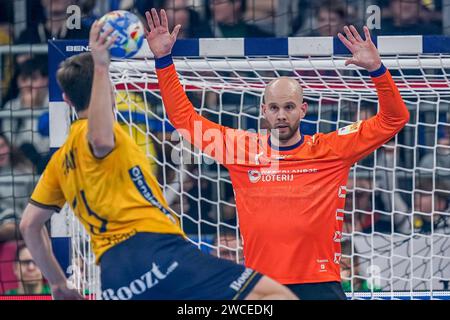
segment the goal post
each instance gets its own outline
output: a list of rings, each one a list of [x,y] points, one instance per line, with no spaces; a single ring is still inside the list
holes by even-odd
[[[374,38],[385,65],[391,72],[411,115],[409,123],[398,135],[378,150],[352,167],[346,192],[341,267],[348,297],[367,299],[448,299],[450,278],[450,170],[444,159],[450,152],[450,38],[443,36],[380,36]],[[377,111],[377,94],[367,72],[354,66],[343,65],[349,53],[336,37],[302,37],[296,38],[245,39],[181,39],[176,42],[173,52],[174,60],[181,82],[197,111],[213,121],[236,128],[256,131],[266,126],[259,112],[265,85],[276,77],[287,76],[297,79],[304,89],[304,99],[309,105],[307,116],[301,122],[301,133],[329,132],[374,115]],[[225,169],[181,139],[170,124],[162,104],[152,55],[146,44],[136,57],[128,60],[113,60],[109,71],[116,95],[116,117],[147,155],[171,208],[176,212],[188,236],[201,250],[242,263],[242,246],[230,178]],[[92,293],[99,291],[98,271],[94,265],[86,237],[67,209],[63,214],[53,216],[52,223],[52,236],[65,244],[58,247],[71,253],[70,261],[64,261],[67,268],[75,262],[84,264],[75,284]],[[56,149],[63,143],[73,115],[63,101],[54,76],[59,63],[68,57],[89,50],[86,41],[49,41],[50,120],[50,145]]]

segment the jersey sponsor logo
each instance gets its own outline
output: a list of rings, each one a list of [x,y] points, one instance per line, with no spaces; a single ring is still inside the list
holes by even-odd
[[[259,181],[261,178],[261,172],[257,170],[249,170],[248,172],[248,176],[251,183],[255,183]]]
[[[237,291],[239,291],[253,273],[253,270],[249,268],[246,268],[244,272],[238,277],[238,279],[232,282],[229,287],[234,290]]]
[[[318,168],[304,168],[306,169],[283,170],[268,170],[264,171],[254,170],[248,170],[248,176],[250,183],[256,183],[260,181],[265,182],[289,182],[294,180],[295,174],[303,174],[314,173],[318,172]]]
[[[167,269],[165,272],[161,271],[156,263],[152,263],[152,268],[138,278],[133,280],[127,285],[123,286],[116,290],[110,288],[106,289],[102,293],[102,298],[106,300],[129,300],[138,295],[142,294],[146,291],[154,287],[163,280],[176,269],[179,265],[178,261],[174,261]]]
[[[147,183],[139,165],[132,167],[129,171],[130,176],[137,189],[146,200],[155,207],[159,209],[174,223],[176,223],[176,221],[170,212],[170,211],[165,208],[154,196],[150,188]]]
[[[345,135],[353,133],[358,131],[360,126],[362,122],[361,119],[360,121],[356,122],[345,127],[339,129],[338,131],[338,135]]]

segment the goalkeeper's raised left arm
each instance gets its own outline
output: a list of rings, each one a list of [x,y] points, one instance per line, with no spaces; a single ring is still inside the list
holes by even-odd
[[[409,112],[391,75],[382,63],[380,56],[377,49],[371,39],[368,28],[364,26],[365,40],[363,40],[354,27],[350,26],[344,28],[346,36],[339,33],[338,37],[350,51],[353,56],[345,62],[346,65],[353,64],[366,69],[369,73],[376,88],[379,101],[379,112],[373,117],[364,121],[359,121],[346,127],[342,128],[335,132],[325,135],[324,139],[337,154],[341,158],[351,164],[366,156],[388,141],[404,127],[409,120]]]

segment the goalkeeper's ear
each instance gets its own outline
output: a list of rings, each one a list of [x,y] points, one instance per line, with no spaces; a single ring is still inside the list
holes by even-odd
[[[265,114],[267,107],[267,106],[264,102],[263,100],[263,103],[261,105],[261,115],[262,115],[264,119],[266,119],[266,115]]]
[[[307,102],[303,102],[300,106],[301,112],[302,110],[302,114],[301,118],[303,119],[306,115],[308,107],[308,106]]]

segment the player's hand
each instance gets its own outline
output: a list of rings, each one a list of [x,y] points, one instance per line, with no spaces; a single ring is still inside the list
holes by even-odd
[[[105,24],[98,21],[95,21],[91,28],[90,32],[89,41],[89,45],[91,49],[91,53],[94,61],[94,66],[108,67],[110,63],[110,58],[109,49],[116,39],[118,35],[110,36],[114,30],[113,28],[101,33],[102,28]]]
[[[165,56],[171,53],[172,48],[175,42],[179,31],[182,25],[175,26],[172,32],[173,33],[169,33],[167,15],[164,9],[160,10],[161,20],[159,17],[157,12],[155,8],[151,9],[151,13],[147,11],[146,14],[147,21],[150,31],[146,31],[146,37],[149,47],[153,53],[156,58],[160,58]]]
[[[376,70],[381,67],[381,59],[377,49],[371,39],[369,30],[365,25],[364,28],[365,40],[362,39],[355,27],[352,24],[349,29],[348,25],[344,27],[344,31],[346,35],[346,37],[340,33],[338,33],[338,37],[342,42],[349,50],[353,55],[353,57],[345,61],[345,65],[353,64],[358,66],[364,68],[370,72]]]
[[[52,295],[54,300],[84,300],[83,296],[75,289],[70,288],[65,284],[63,285],[52,285],[51,287]]]

